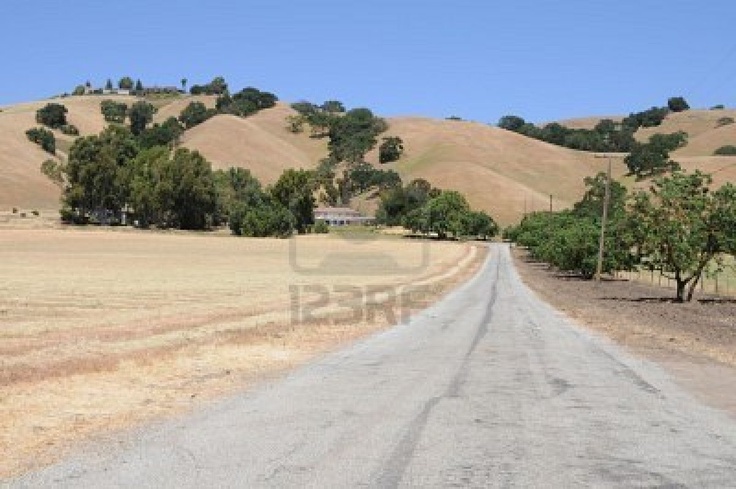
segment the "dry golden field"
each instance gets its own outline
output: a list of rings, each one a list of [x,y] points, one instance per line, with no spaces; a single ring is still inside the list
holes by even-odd
[[[473,244],[426,242],[391,236],[364,235],[360,237],[313,236],[284,240],[253,240],[213,234],[162,233],[107,229],[0,229],[0,409],[0,478],[58,458],[75,442],[149,419],[187,410],[201,401],[242,387],[256,379],[278,374],[328,349],[402,319],[403,311],[416,311],[471,273],[485,255],[484,248]]]

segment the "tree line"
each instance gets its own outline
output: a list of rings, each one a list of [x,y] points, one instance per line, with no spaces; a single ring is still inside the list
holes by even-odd
[[[657,176],[648,190],[639,190],[629,194],[624,186],[615,181],[611,183],[611,195],[604,254],[603,271],[628,270],[638,267],[659,271],[676,282],[675,298],[677,302],[690,301],[704,273],[711,264],[722,268],[725,254],[736,254],[736,187],[731,182],[713,190],[710,175],[699,172],[689,173],[679,170]],[[606,176],[602,173],[586,180],[586,193],[573,209],[554,213],[533,213],[524,217],[519,225],[508,228],[503,232],[505,237],[529,248],[532,257],[549,263],[559,269],[590,278],[595,274]]]
[[[644,111],[631,113],[619,123],[609,119],[603,119],[592,129],[573,129],[557,123],[550,123],[540,127],[526,121],[521,117],[514,115],[509,115],[501,117],[497,125],[501,128],[552,144],[582,151],[615,152],[628,152],[635,148],[637,144],[633,134],[641,127],[658,127],[670,112],[678,112],[690,109],[684,97],[670,97],[666,107],[653,107]]]

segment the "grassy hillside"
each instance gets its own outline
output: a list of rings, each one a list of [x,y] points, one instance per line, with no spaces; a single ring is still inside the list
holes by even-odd
[[[525,211],[548,209],[550,193],[555,208],[570,206],[583,192],[583,178],[604,169],[606,162],[589,154],[551,145],[483,124],[422,118],[397,118],[389,120],[390,128],[387,134],[399,136],[405,141],[406,153],[400,161],[383,167],[397,170],[405,181],[415,178],[425,178],[438,187],[458,190],[466,194],[472,205],[487,210],[503,224],[515,222]],[[313,168],[326,153],[326,141],[310,138],[308,134],[292,134],[285,129],[285,118],[294,112],[286,105],[281,104],[245,119],[221,114],[184,133],[183,146],[201,151],[217,168],[240,166],[248,168],[265,183],[271,183],[287,168]],[[0,210],[12,207],[54,209],[58,206],[59,191],[39,171],[40,164],[49,156],[25,138],[25,130],[35,126],[35,111],[49,101],[41,101],[4,108],[0,115]],[[736,125],[716,127],[720,117],[736,117],[736,110],[692,111],[670,115],[657,132],[684,130],[690,134],[690,144],[674,155],[685,167],[716,171],[717,181],[736,180],[736,158],[710,156],[715,149],[726,144],[736,144]],[[105,125],[98,106],[104,97],[90,96],[57,100],[69,108],[68,118],[84,135],[98,133]],[[177,116],[188,103],[196,99],[214,107],[214,97],[184,97],[155,100],[158,110],[154,120],[160,122],[171,116]],[[63,158],[72,140],[56,131],[59,154]],[[565,122],[574,127],[592,127],[599,119],[593,117]],[[620,158],[615,160],[615,174],[622,175],[625,169]],[[377,155],[375,151],[367,157],[377,165]],[[363,203],[362,209],[371,209],[376,203]],[[130,97],[116,97],[129,103],[136,99]],[[649,129],[641,132],[639,137],[648,137]]]

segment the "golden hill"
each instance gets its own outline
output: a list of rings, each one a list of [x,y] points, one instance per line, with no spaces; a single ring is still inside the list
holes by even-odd
[[[514,222],[526,211],[548,209],[550,194],[555,209],[570,206],[583,192],[583,178],[604,169],[606,162],[589,154],[551,145],[483,124],[423,118],[397,118],[389,120],[389,134],[402,137],[406,149],[404,157],[398,162],[383,166],[397,170],[405,181],[423,177],[438,187],[458,190],[466,194],[472,205],[490,212],[502,225]],[[310,138],[307,133],[293,134],[286,130],[286,117],[294,113],[287,105],[280,105],[245,119],[226,115],[219,115],[185,133],[182,139],[183,146],[201,151],[217,169],[235,165],[247,168],[265,183],[272,183],[286,168],[314,168],[327,151],[326,141]],[[41,101],[4,108],[0,115],[0,209],[11,207],[49,209],[58,208],[58,189],[41,175],[39,166],[49,156],[27,140],[24,132],[35,125],[35,111],[49,101]],[[679,151],[675,156],[685,167],[716,171],[717,181],[736,180],[736,158],[710,156],[714,149],[725,144],[736,144],[736,125],[716,127],[718,118],[735,115],[736,111],[692,111],[670,115],[659,131],[670,132],[681,129],[691,133],[689,146]],[[105,125],[98,104],[106,97],[90,96],[59,99],[69,110],[68,119],[85,135],[99,132]],[[159,108],[154,120],[160,122],[171,116],[177,116],[188,103],[196,99],[214,107],[214,97],[182,97],[154,101]],[[57,132],[57,147],[62,158],[71,143],[71,139]],[[586,118],[571,124],[577,127],[594,124],[597,118]],[[620,157],[615,162],[615,174],[622,175],[625,171]],[[375,150],[368,159],[377,165],[377,155]],[[133,97],[115,97],[131,104]]]

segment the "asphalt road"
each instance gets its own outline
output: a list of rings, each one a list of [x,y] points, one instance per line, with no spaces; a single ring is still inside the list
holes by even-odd
[[[676,385],[657,365],[632,357],[611,343],[589,334],[537,298],[519,281],[506,246],[495,245],[481,273],[447,298],[404,324],[326,357],[284,378],[204,409],[194,415],[132,433],[114,443],[90,447],[67,461],[12,482],[11,486],[54,487],[444,487],[736,487],[736,420],[702,405]]]

